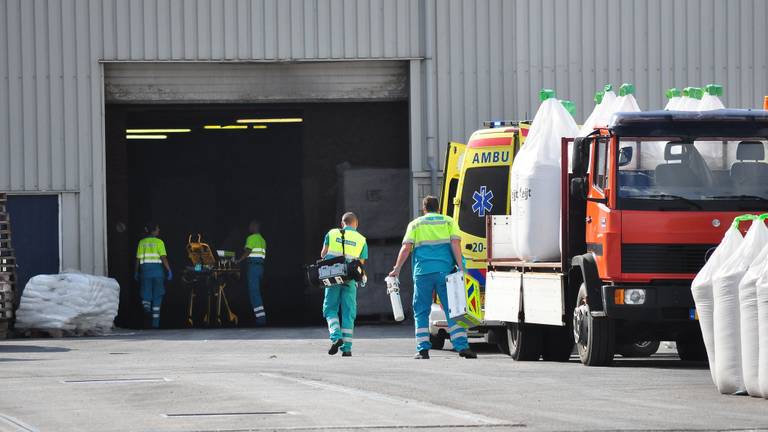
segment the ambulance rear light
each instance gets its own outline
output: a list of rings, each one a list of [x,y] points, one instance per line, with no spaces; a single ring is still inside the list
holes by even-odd
[[[495,120],[493,121],[484,121],[483,123],[483,127],[486,128],[492,128],[507,127],[511,126],[515,127],[519,125],[517,121],[503,120]]]

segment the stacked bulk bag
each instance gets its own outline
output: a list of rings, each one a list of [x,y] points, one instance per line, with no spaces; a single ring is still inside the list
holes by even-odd
[[[119,285],[115,279],[78,273],[64,273],[56,275],[39,275],[30,279],[24,289],[17,312],[16,328],[22,330],[59,330],[72,335],[91,335],[105,333],[112,328],[114,319],[117,314],[119,301]]]
[[[679,106],[681,105],[682,99],[682,92],[677,88],[671,88],[666,91],[666,96],[668,99],[668,101],[664,109],[664,110],[671,111],[679,110]]]
[[[691,91],[695,100],[697,101],[694,111],[708,111],[726,108],[719,97],[723,94],[723,87],[715,84],[709,84],[702,90],[694,87]],[[695,147],[710,166],[720,166],[723,162],[723,146],[718,141],[710,141],[708,142],[699,142],[695,143]],[[735,159],[735,150],[738,146],[735,145],[727,147],[735,149],[733,155]]]
[[[607,125],[609,118],[605,113],[609,111],[616,99],[616,94],[612,91],[612,86],[609,84],[604,87],[604,90],[597,92],[594,98],[596,105],[592,112],[587,118],[578,132],[576,136],[580,137],[589,135],[596,127],[598,127]]]
[[[515,222],[516,230],[513,242],[513,247],[519,259],[530,261],[556,260],[560,258],[559,228],[560,224],[561,186],[561,170],[560,163],[562,137],[574,137],[579,131],[573,118],[556,98],[553,90],[545,89],[540,92],[541,104],[533,120],[525,143],[516,156],[511,171],[511,216]]]
[[[720,85],[714,84],[710,84],[705,87],[701,98],[698,102],[697,107],[697,111],[707,111],[711,110],[724,109],[725,107],[720,98],[723,93],[723,87]]]
[[[723,239],[692,282],[692,293],[707,354],[713,382],[717,383],[716,374],[717,359],[715,350],[714,327],[714,304],[713,281],[714,276],[719,270],[724,262],[737,253],[744,240],[742,235],[738,228],[738,223],[734,223],[726,232]]]
[[[759,379],[759,318],[757,302],[757,283],[768,259],[768,229],[764,221],[768,215],[757,218],[749,232],[757,231],[753,238],[753,244],[747,244],[746,240],[741,252],[744,257],[743,264],[748,261],[748,267],[738,286],[740,318],[740,333],[742,373],[745,388],[749,395],[763,397],[767,395],[761,391]]]
[[[768,397],[768,228],[765,223],[768,214],[760,216],[748,215],[737,217],[712,255],[693,281],[692,291],[709,361],[712,378],[719,391],[724,394],[747,394],[757,397]],[[743,238],[740,232],[739,223],[751,221],[751,226]]]
[[[698,87],[686,87],[683,91],[683,96],[680,103],[678,110],[683,111],[697,111],[699,106],[700,101],[704,94],[702,89]]]
[[[635,89],[633,84],[625,83],[620,86],[619,92],[619,96],[611,107],[608,116],[608,120],[614,114],[620,112],[639,112],[640,109],[634,96]]]
[[[756,282],[756,306],[758,318],[758,338],[759,342],[758,351],[758,380],[760,395],[765,398],[768,398],[768,261],[763,260],[762,269],[759,277]]]
[[[764,245],[768,244],[768,230],[762,221],[753,216],[747,216],[740,220],[753,219],[752,225],[739,248],[720,265],[712,280],[714,307],[713,312],[714,328],[715,368],[715,382],[720,392],[724,394],[731,394],[745,391],[742,362],[741,329],[739,287],[740,282],[746,273],[753,258],[760,253]]]

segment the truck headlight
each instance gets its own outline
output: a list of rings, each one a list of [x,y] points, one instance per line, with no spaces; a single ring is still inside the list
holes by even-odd
[[[640,305],[644,304],[646,300],[646,289],[631,289],[617,288],[614,293],[614,300],[615,304]]]

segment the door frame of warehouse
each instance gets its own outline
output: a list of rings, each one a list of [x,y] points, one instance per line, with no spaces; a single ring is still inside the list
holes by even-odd
[[[6,196],[55,196],[57,200],[57,231],[58,237],[57,241],[58,251],[57,250],[58,258],[58,272],[60,273],[64,270],[63,267],[63,217],[62,206],[63,202],[62,197],[63,192],[59,191],[13,191],[11,192],[6,192]],[[13,219],[11,219],[11,231],[13,231]],[[11,244],[13,247],[13,239]]]

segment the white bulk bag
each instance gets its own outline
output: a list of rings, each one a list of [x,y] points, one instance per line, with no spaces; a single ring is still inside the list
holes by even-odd
[[[713,276],[720,268],[723,263],[737,252],[744,240],[738,228],[731,226],[726,232],[720,244],[711,255],[709,259],[693,280],[691,289],[708,358],[711,375],[714,383],[717,383],[716,374],[716,359],[714,332],[714,317]]]
[[[756,284],[756,295],[757,303],[756,303],[758,319],[758,338],[759,342],[758,351],[758,374],[760,394],[765,398],[768,398],[768,261],[764,261],[762,270]]]
[[[669,99],[664,109],[664,110],[671,111],[677,110],[681,103],[682,99],[682,94],[680,90],[676,88],[669,88],[666,93],[666,97]]]
[[[514,159],[511,175],[511,214],[516,226],[513,245],[518,258],[528,261],[556,260],[560,258],[560,243],[559,238],[561,191],[561,170],[560,166],[561,142],[562,137],[574,137],[579,130],[573,118],[555,97],[553,90],[542,90],[540,95],[542,102],[533,120],[525,143]]]
[[[711,84],[705,87],[705,91],[695,105],[695,111],[709,111],[713,110],[724,109],[725,107],[719,97],[722,93],[722,86]],[[707,162],[709,166],[716,167],[721,165],[723,161],[723,149],[722,142],[718,141],[712,142],[699,142],[695,143],[695,147]],[[699,88],[693,91],[697,95],[701,92]],[[722,168],[727,170],[727,166]],[[734,148],[737,146],[731,146]]]
[[[752,260],[761,250],[768,240],[768,233],[757,224],[753,223],[739,249],[724,261],[713,277],[714,319],[714,333],[716,365],[716,384],[720,392],[724,394],[731,394],[745,391],[743,376],[741,344],[739,289],[739,283],[744,276]],[[745,220],[742,216],[735,223]]]
[[[612,106],[616,99],[615,93],[611,89],[611,85],[606,85],[604,91],[598,93],[595,97],[596,105],[592,112],[584,122],[576,136],[579,137],[586,136],[592,132],[596,128],[594,127],[606,126],[609,119],[602,114]]]
[[[755,230],[759,231],[748,245],[746,237],[741,252],[750,263],[748,268],[738,285],[740,313],[740,334],[742,371],[745,388],[750,395],[760,397],[764,396],[760,389],[759,376],[759,347],[757,297],[757,282],[765,266],[766,259],[768,259],[768,231],[763,218],[754,221],[750,231]],[[753,256],[746,256],[751,252],[758,251]]]

